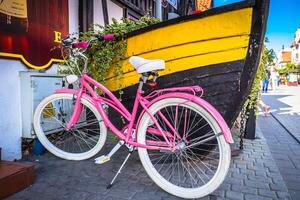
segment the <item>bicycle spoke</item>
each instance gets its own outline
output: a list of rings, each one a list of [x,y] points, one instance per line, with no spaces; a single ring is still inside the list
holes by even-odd
[[[204,163],[201,159],[197,159],[197,160],[193,158],[190,157],[190,159],[194,160],[195,161],[200,161],[202,165],[203,164],[206,168],[207,167],[208,170],[209,169],[213,174],[214,172],[210,169],[212,168],[208,168],[207,166],[209,166],[213,168],[217,169],[217,167],[209,164],[208,163]],[[191,153],[195,155],[192,151],[189,151],[189,153]]]
[[[200,130],[210,124],[207,123],[203,125],[199,128],[198,128],[191,133],[187,134],[190,138],[192,135]],[[200,123],[201,122],[203,118],[199,121],[198,121],[196,125]],[[194,125],[193,129],[195,127]]]

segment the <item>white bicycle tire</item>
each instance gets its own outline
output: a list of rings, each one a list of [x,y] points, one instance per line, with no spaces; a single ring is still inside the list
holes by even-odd
[[[62,93],[60,94],[53,94],[43,99],[37,107],[35,111],[33,121],[35,133],[39,140],[47,150],[56,156],[67,160],[84,160],[92,157],[98,153],[102,148],[106,140],[107,133],[107,129],[104,123],[100,114],[97,110],[96,107],[87,100],[83,98],[81,98],[81,103],[86,106],[94,113],[97,118],[99,122],[101,134],[97,143],[93,148],[86,152],[82,153],[72,153],[66,152],[58,148],[51,143],[47,138],[41,129],[40,122],[40,117],[42,113],[42,111],[46,106],[50,102],[51,102],[56,99],[60,99],[64,98],[71,99],[73,98],[73,94]]]
[[[186,188],[180,187],[169,182],[161,176],[153,166],[150,160],[146,148],[138,148],[138,151],[141,162],[145,170],[151,179],[160,187],[167,192],[173,195],[183,198],[190,198],[188,199],[196,198],[200,198],[210,194],[217,189],[224,180],[226,176],[229,169],[231,156],[230,146],[225,140],[224,136],[220,135],[218,138],[219,145],[222,152],[220,155],[220,161],[218,169],[215,176],[205,185],[199,188],[188,189]],[[146,131],[150,118],[150,116],[145,112],[142,117],[138,126],[137,139],[139,143],[145,144]],[[166,104],[175,104],[182,103],[188,100],[181,98],[175,97],[173,98],[167,98],[160,100],[152,105],[151,105],[149,109],[151,113],[155,113]],[[203,114],[207,120],[209,120],[213,128],[215,133],[221,132],[220,127],[215,119],[210,115],[208,111],[201,106],[193,102],[188,102],[187,104],[195,109],[200,110]]]

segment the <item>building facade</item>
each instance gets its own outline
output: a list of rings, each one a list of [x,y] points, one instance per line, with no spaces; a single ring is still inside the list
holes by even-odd
[[[40,60],[38,59],[36,64],[32,64],[26,57],[30,51],[47,44],[47,37],[49,34],[51,40],[55,40],[59,37],[63,36],[62,32],[56,31],[50,32],[46,34],[39,34],[38,38],[35,34],[28,39],[26,36],[37,30],[43,30],[48,31],[52,28],[60,30],[66,30],[64,34],[72,33],[76,33],[87,30],[90,25],[94,23],[104,25],[111,22],[112,18],[119,20],[124,17],[128,17],[133,19],[137,19],[149,10],[154,14],[154,0],[133,1],[127,0],[121,0],[117,1],[109,0],[64,0],[65,4],[61,5],[61,1],[55,2],[55,0],[39,1],[31,1],[30,5],[24,0],[9,0],[0,3],[0,40],[3,48],[0,51],[0,77],[1,81],[0,88],[0,147],[2,150],[2,159],[8,160],[19,159],[22,157],[21,146],[23,134],[29,135],[32,133],[24,133],[24,120],[28,121],[25,116],[33,116],[32,110],[28,111],[29,105],[24,104],[24,99],[31,98],[23,91],[24,83],[21,79],[22,74],[31,73],[37,73],[49,75],[56,74],[57,64],[49,61],[47,70],[36,70],[44,64],[39,64]],[[3,11],[3,7],[11,6],[12,2],[18,2],[20,13],[16,16],[13,15],[11,10]],[[63,20],[61,16],[65,16],[67,21],[66,27],[56,26],[56,24]],[[33,59],[44,56],[42,50],[33,52]],[[49,55],[52,50],[47,49],[44,53]],[[66,6],[63,11],[61,6]],[[33,124],[27,124],[29,127]],[[39,18],[39,23],[36,23]],[[53,20],[56,20],[53,24]]]
[[[125,17],[135,20],[146,14],[156,16],[156,4],[157,0],[48,0],[44,1],[36,0],[31,0],[29,4],[26,0],[8,0],[0,2],[0,39],[1,43],[0,54],[0,77],[1,81],[0,88],[0,148],[2,148],[2,159],[8,160],[19,159],[22,157],[21,145],[23,136],[33,134],[25,130],[32,130],[32,118],[34,107],[38,102],[34,101],[34,97],[24,89],[26,84],[36,92],[37,83],[33,81],[22,78],[24,74],[39,74],[47,77],[56,74],[59,59],[57,50],[50,48],[57,45],[61,37],[68,34],[82,32],[87,30],[94,24],[98,24],[103,26],[112,22],[112,18],[119,20]],[[165,20],[180,16],[194,13],[196,10],[201,11],[208,9],[212,6],[211,0],[161,0],[161,9],[162,19]],[[26,104],[26,99],[30,99],[32,105]],[[11,5],[17,1],[18,9]],[[31,111],[28,107],[32,107]]]
[[[293,41],[291,45],[291,62],[295,64],[300,64],[300,28],[298,28],[295,33],[295,36]]]

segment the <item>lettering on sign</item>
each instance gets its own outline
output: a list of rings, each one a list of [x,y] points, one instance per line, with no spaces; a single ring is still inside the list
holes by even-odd
[[[55,31],[54,32],[55,37],[53,38],[55,38],[54,41],[54,42],[59,43],[61,43],[61,32]]]

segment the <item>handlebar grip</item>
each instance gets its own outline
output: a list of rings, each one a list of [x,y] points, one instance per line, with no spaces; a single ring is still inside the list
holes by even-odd
[[[101,35],[97,36],[97,37],[99,41],[108,40],[112,40],[116,37],[115,36],[114,34],[104,34],[106,35]]]
[[[104,40],[113,40],[115,37],[115,35],[113,34],[106,34],[103,36]]]
[[[87,49],[89,47],[89,43],[87,42],[76,42],[78,43],[73,43],[72,46],[74,48],[78,48]]]

